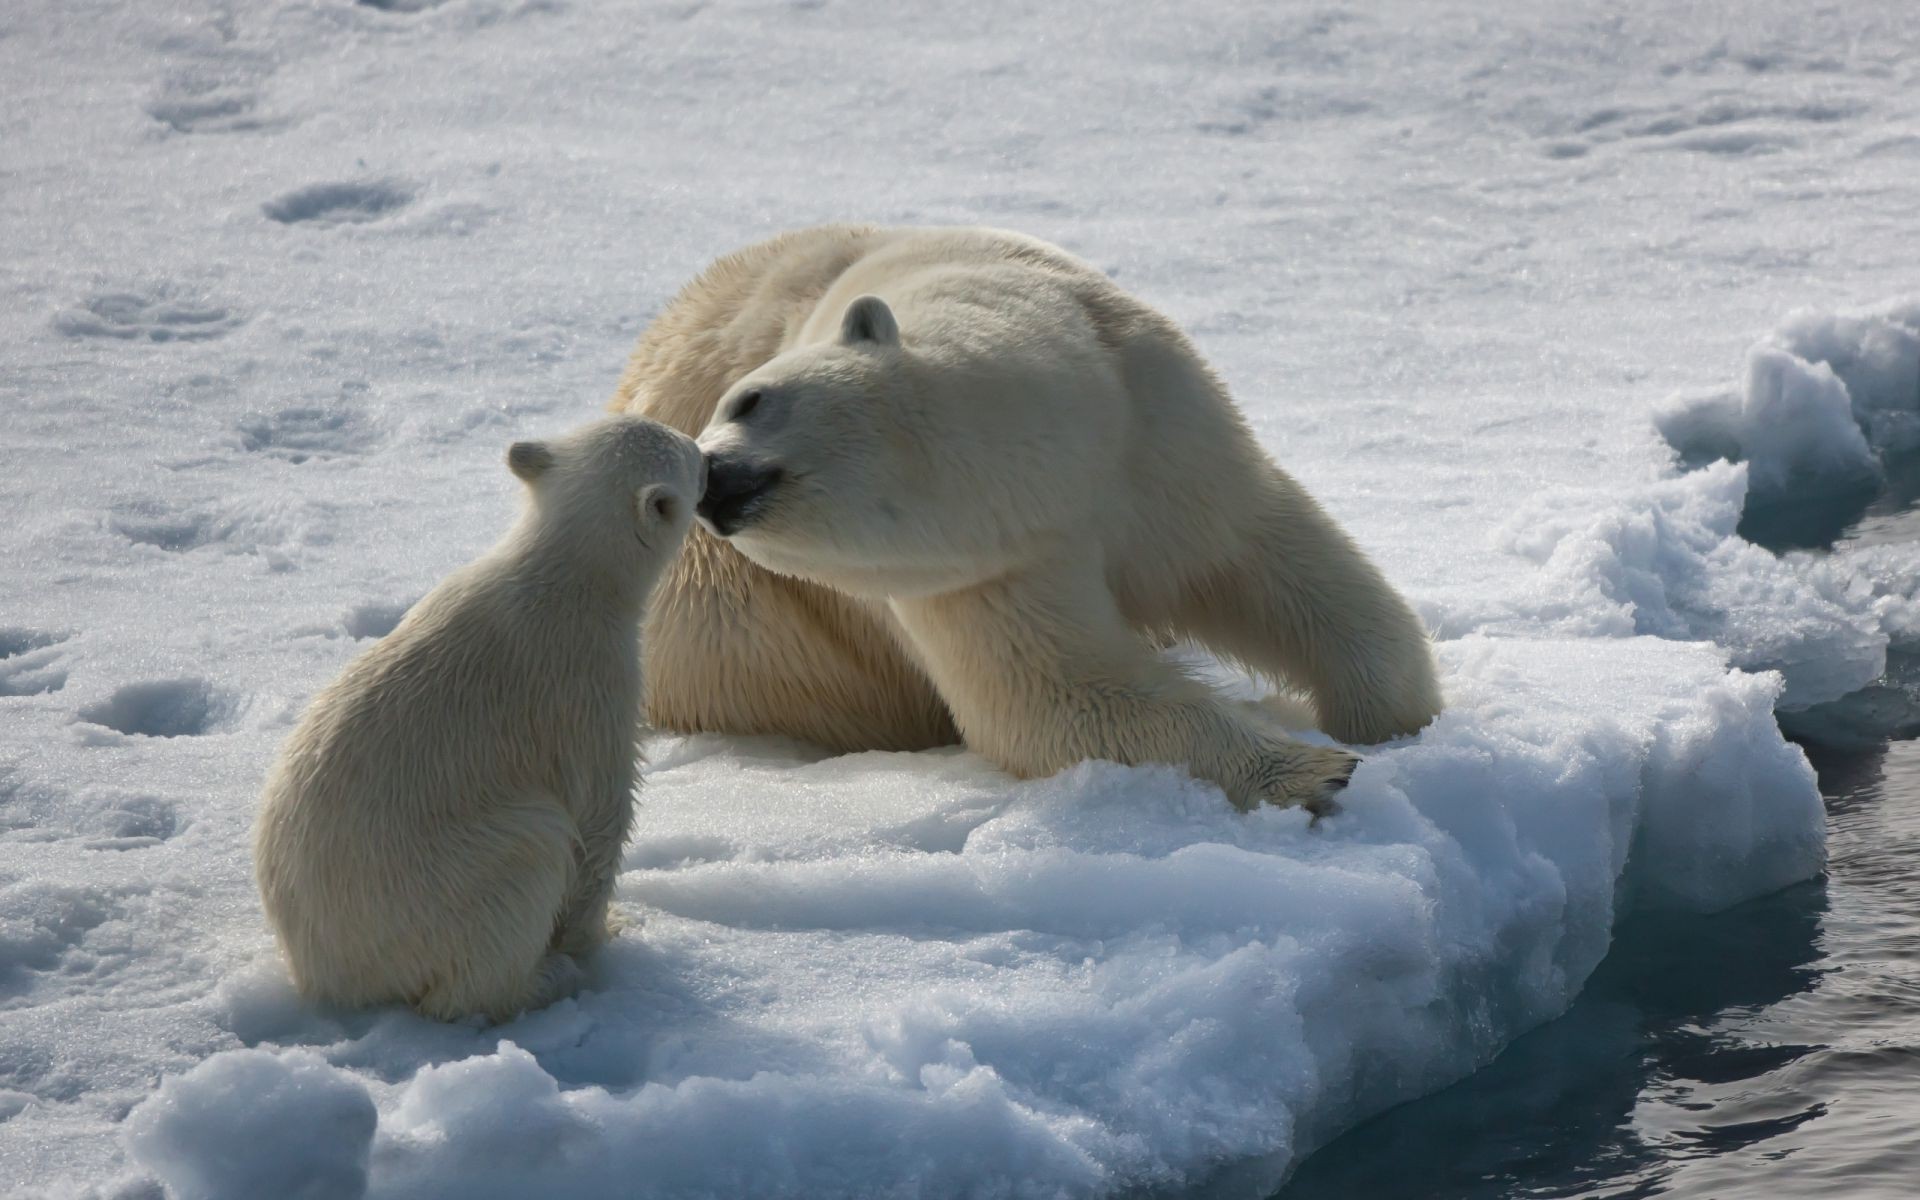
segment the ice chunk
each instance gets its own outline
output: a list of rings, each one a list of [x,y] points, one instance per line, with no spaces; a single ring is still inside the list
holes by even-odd
[[[382,1099],[372,1193],[455,1197],[642,1190],[651,1195],[1088,1194],[1191,1181],[1233,1162],[1254,1188],[1273,1186],[1296,1156],[1352,1121],[1468,1073],[1514,1036],[1565,1009],[1604,953],[1622,905],[1719,907],[1819,870],[1823,816],[1804,760],[1769,720],[1779,678],[1729,670],[1718,647],[1649,637],[1536,639],[1471,637],[1441,647],[1452,707],[1419,739],[1376,749],[1356,774],[1341,813],[1314,824],[1299,810],[1236,812],[1177,768],[1088,763],[1049,780],[1016,783],[969,754],[873,754],[826,760],[708,737],[661,744],[620,899],[645,924],[612,945],[579,999],[505,1028],[462,1057],[420,1068],[384,1025],[328,1049],[330,1056],[398,1082]]]
[[[217,1053],[180,1077],[169,1080],[128,1116],[124,1132],[131,1157],[162,1180],[178,1200],[236,1200],[241,1197],[285,1197],[289,1200],[349,1200],[364,1194],[377,1113],[365,1083],[305,1050],[277,1054],[258,1048]]]
[[[1750,466],[1749,484],[1756,493],[1767,495],[1786,493],[1808,487],[1836,490],[1876,482],[1878,463],[1855,419],[1847,388],[1826,362],[1809,362],[1787,351],[1761,346],[1749,353],[1741,441]]]
[[[1668,636],[1707,638],[1728,647],[1740,666],[1781,670],[1787,685],[1779,704],[1783,720],[1799,735],[1852,745],[1920,728],[1920,692],[1906,675],[1888,675],[1888,652],[1908,653],[1920,639],[1915,619],[1917,560],[1910,546],[1872,545],[1899,533],[1863,533],[1859,545],[1842,541],[1830,555],[1764,555],[1733,532],[1775,547],[1827,546],[1864,513],[1884,475],[1898,495],[1920,441],[1920,296],[1850,314],[1797,310],[1750,350],[1743,389],[1682,394],[1655,413],[1655,424],[1690,466],[1715,458],[1745,459],[1746,493],[1737,495],[1727,466],[1719,463],[1656,488],[1638,505],[1647,536],[1624,539],[1597,523],[1571,537],[1562,525],[1510,537],[1516,549],[1552,545],[1540,588],[1554,585],[1614,603],[1613,622]],[[1589,613],[1603,610],[1569,600],[1565,606]],[[1665,561],[1649,564],[1647,544]]]
[[[1801,751],[1782,741],[1772,713],[1780,684],[1769,676],[1735,675],[1703,693],[1689,711],[1675,712],[1659,723],[1646,772],[1645,814],[1635,843],[1632,879],[1640,904],[1711,911],[1810,877],[1824,863],[1824,815],[1812,769]]]
[[[1748,461],[1754,502],[1763,503],[1802,493],[1858,490],[1877,481],[1884,455],[1920,449],[1920,296],[1854,314],[1798,310],[1749,351],[1744,386],[1739,392],[1718,390],[1677,394],[1655,412],[1655,426],[1689,463],[1718,458]]]
[[[1920,417],[1920,295],[1891,302],[1862,312],[1832,313],[1802,308],[1789,315],[1772,337],[1785,351],[1802,360],[1827,365],[1844,385],[1857,421],[1868,430],[1876,450],[1910,449],[1913,443],[1905,440],[1913,418]],[[1895,416],[1908,418],[1893,424],[1900,434],[1892,439],[1881,436],[1879,427]]]

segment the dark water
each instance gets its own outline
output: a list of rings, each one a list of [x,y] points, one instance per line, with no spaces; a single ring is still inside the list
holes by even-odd
[[[1750,501],[1737,529],[1742,538],[1776,552],[1799,549],[1821,550],[1839,545],[1869,545],[1920,540],[1920,451],[1886,457],[1879,486],[1812,495],[1797,494],[1776,503],[1756,505]]]
[[[1609,954],[1568,1014],[1515,1042],[1485,1069],[1451,1088],[1390,1111],[1323,1148],[1303,1165],[1276,1200],[1490,1200],[1514,1197],[1842,1197],[1865,1200],[1920,1198],[1920,742],[1901,740],[1920,732],[1920,647],[1890,653],[1888,677],[1829,711],[1782,724],[1807,743],[1828,808],[1828,876],[1711,916],[1642,918],[1621,925]],[[1920,540],[1920,461],[1891,463],[1884,493],[1745,515],[1742,534],[1774,550]]]

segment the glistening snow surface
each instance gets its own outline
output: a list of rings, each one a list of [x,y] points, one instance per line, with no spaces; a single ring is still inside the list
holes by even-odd
[[[1913,628],[1920,555],[1897,546],[1775,558],[1734,533],[1747,488],[1820,486],[1827,464],[1868,473],[1920,408],[1871,363],[1894,332],[1850,312],[1913,313],[1920,31],[1902,0],[1812,9],[1782,0],[1711,11],[1662,4],[1000,5],[683,4],[638,8],[498,0],[114,5],[21,0],[0,10],[0,334],[0,547],[0,1185],[59,1195],[222,1197],[628,1195],[1073,1195],[1198,1182],[1255,1195],[1340,1127],[1460,1076],[1571,1002],[1627,904],[1715,907],[1815,872],[1823,834],[1811,773],[1774,727],[1773,705],[1811,709],[1861,688]],[[818,760],[797,746],[709,738],[658,741],[618,901],[631,922],[578,998],[495,1029],[314,1010],[293,997],[261,923],[246,845],[259,778],[304,700],[441,575],[494,540],[516,503],[502,447],[596,412],[644,320],[707,258],[779,228],[842,219],[1006,224],[1066,244],[1180,319],[1232,384],[1264,442],[1370,549],[1438,630],[1451,710],[1419,739],[1370,751],[1337,817],[1234,812],[1176,770],[1093,764],[1021,785],[960,751]],[[1748,459],[1682,473],[1665,439],[1695,455]]]

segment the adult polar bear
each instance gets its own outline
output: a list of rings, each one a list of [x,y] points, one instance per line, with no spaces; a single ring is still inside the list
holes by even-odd
[[[899,229],[841,226],[791,232],[719,260],[683,290],[639,341],[613,405],[699,436],[710,470],[701,514],[726,540],[697,530],[647,617],[649,717],[663,729],[795,735],[838,751],[925,748],[956,739],[1019,776],[1047,775],[1086,758],[1186,764],[1243,808],[1262,801],[1318,806],[1346,782],[1357,759],[1343,750],[1303,743],[1167,664],[1156,647],[1183,637],[1310,694],[1323,728],[1344,742],[1373,742],[1422,728],[1441,706],[1427,635],[1410,608],[1323,510],[1261,451],[1219,382],[1174,324],[1065,251],[1025,236],[989,229]]]

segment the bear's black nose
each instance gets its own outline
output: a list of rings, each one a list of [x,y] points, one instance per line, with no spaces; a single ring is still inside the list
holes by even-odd
[[[706,480],[703,494],[696,511],[721,537],[729,536],[748,523],[765,508],[765,499],[783,475],[779,468],[742,459],[712,454],[706,456]]]

